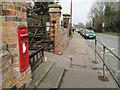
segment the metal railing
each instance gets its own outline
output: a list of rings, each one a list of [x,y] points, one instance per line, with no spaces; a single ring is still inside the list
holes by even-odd
[[[44,58],[44,56],[43,47],[39,48],[36,52],[35,50],[32,54],[29,55],[29,62],[31,66],[32,71],[33,70],[41,63],[42,63],[42,62]]]
[[[99,41],[95,39],[95,61],[97,62],[96,56],[97,54],[102,61],[103,63],[103,77],[105,77],[105,66],[109,72],[112,76],[113,78],[116,82],[119,87],[120,87],[119,77],[120,78],[118,74],[118,77],[114,74],[112,69],[110,67],[106,61],[106,49],[108,53],[109,51],[113,57],[114,56],[118,61],[119,64],[120,58],[120,57],[114,53],[107,47],[102,43]],[[102,47],[102,54],[101,56],[98,50],[97,51],[97,46],[98,42]],[[115,62],[115,61],[114,60],[114,62]],[[118,71],[117,70],[117,72],[118,72]]]

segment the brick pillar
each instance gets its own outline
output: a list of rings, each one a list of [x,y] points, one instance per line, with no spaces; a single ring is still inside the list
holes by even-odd
[[[8,48],[9,53],[11,53],[12,57],[12,58],[11,62],[10,62],[5,65],[10,64],[12,64],[12,67],[11,67],[2,73],[5,76],[3,82],[2,87],[6,87],[6,88],[14,86],[18,87],[18,88],[24,85],[25,84],[29,84],[31,80],[31,68],[29,64],[29,67],[27,69],[22,72],[20,72],[20,64],[19,49],[18,36],[18,32],[17,28],[20,27],[27,27],[27,20],[26,7],[26,3],[24,2],[0,2],[0,8],[2,12],[0,12],[0,25],[1,25],[0,29],[2,34],[0,34],[2,38],[1,38],[3,42],[7,44],[8,46],[7,50]],[[13,77],[13,78],[6,79],[8,74],[9,77],[9,74],[12,74]],[[12,82],[11,86],[10,83],[7,83],[7,80]],[[12,69],[12,73],[10,72],[9,73],[9,69],[11,71]],[[9,59],[9,58],[10,57],[6,58]]]
[[[55,28],[54,27],[55,33],[55,37],[54,44],[55,48],[54,46],[55,52],[56,54],[60,54],[61,52],[61,48],[60,35],[61,33],[60,28],[60,24],[61,10],[61,5],[57,4],[52,4],[48,6],[49,10],[50,22],[50,26],[54,26],[53,25],[53,21],[56,21]],[[53,36],[53,32],[52,31],[54,30],[52,29],[54,28],[50,27],[50,36]]]
[[[69,41],[69,26],[70,26],[69,23],[70,15],[68,14],[63,14],[63,27],[66,22],[66,24],[67,28],[66,26],[67,30],[67,35],[68,37],[67,37]]]

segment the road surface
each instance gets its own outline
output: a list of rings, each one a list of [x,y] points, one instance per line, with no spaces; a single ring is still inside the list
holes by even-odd
[[[101,34],[97,34],[97,40],[101,41],[104,45],[105,43],[105,47],[106,46],[111,50],[117,55],[118,55],[118,36],[108,35]]]

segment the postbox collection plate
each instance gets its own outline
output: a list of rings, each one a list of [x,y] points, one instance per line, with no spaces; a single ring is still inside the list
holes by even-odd
[[[19,28],[18,26],[18,32],[19,46],[19,51],[20,55],[19,53],[20,63],[20,72],[24,71],[28,66],[29,68],[29,59],[28,46],[28,28],[27,27],[25,28]]]

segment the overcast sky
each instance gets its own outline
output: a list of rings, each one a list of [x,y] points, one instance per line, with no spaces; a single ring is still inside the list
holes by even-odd
[[[73,19],[72,22],[73,24],[77,24],[77,23],[81,22],[85,24],[87,23],[85,22],[89,20],[88,17],[88,13],[89,13],[92,6],[93,2],[95,2],[95,0],[72,0],[73,4],[72,3],[73,9],[73,17],[72,15]],[[71,14],[70,13],[70,8],[71,0],[59,0],[59,3],[62,7],[62,14],[67,13]]]

